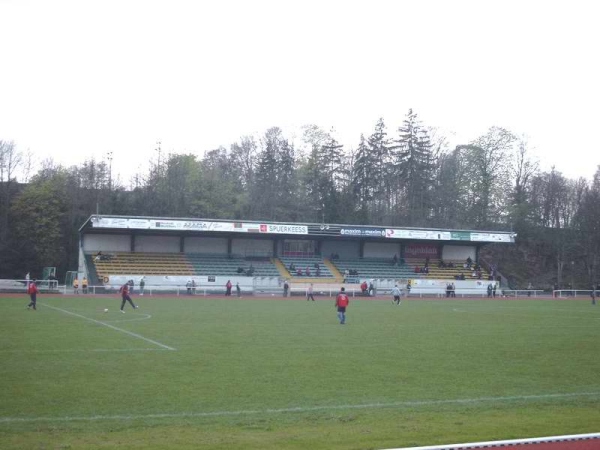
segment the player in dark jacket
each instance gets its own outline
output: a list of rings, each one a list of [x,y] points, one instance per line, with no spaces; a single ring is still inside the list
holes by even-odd
[[[122,301],[120,309],[121,313],[125,313],[124,308],[126,302],[128,301],[134,309],[135,309],[139,308],[133,303],[129,294],[129,285],[130,284],[126,283],[120,288],[119,292],[121,293]]]

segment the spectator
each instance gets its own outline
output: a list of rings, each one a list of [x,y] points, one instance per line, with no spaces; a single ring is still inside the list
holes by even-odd
[[[310,267],[308,266],[307,265],[305,272],[307,277],[310,277],[311,275]]]
[[[306,300],[308,301],[310,300],[315,301],[313,294],[313,283],[310,283],[310,284],[307,290],[306,296],[307,296]]]
[[[366,296],[368,295],[368,285],[366,281],[363,281],[361,285],[360,284],[362,294]]]
[[[287,280],[284,281],[283,290],[283,295],[284,297],[288,297],[289,289],[289,285]]]
[[[392,265],[395,266],[398,264],[398,258],[396,254],[395,254],[392,260]]]
[[[231,296],[232,290],[232,284],[230,280],[228,280],[226,284],[226,291],[225,295],[227,296]]]

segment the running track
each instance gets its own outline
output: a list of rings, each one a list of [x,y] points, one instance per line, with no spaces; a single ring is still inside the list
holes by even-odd
[[[474,443],[455,444],[438,446],[419,447],[415,447],[400,449],[388,449],[391,450],[467,450],[482,449],[523,450],[600,450],[600,433],[593,433],[591,434],[575,435],[530,439],[522,439],[503,441],[497,441]]]

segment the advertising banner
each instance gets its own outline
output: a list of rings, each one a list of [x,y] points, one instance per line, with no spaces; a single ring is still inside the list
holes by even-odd
[[[418,257],[424,257],[422,258],[430,257],[437,258],[439,255],[439,249],[436,245],[432,244],[409,244],[405,246],[404,253],[405,257],[409,258]]]
[[[345,227],[340,229],[340,234],[346,236],[350,236],[373,237],[386,237],[386,229],[369,228],[349,227]]]
[[[387,238],[406,239],[438,240],[451,240],[452,237],[450,232],[446,231],[430,230],[423,230],[401,229],[386,229],[385,232]]]

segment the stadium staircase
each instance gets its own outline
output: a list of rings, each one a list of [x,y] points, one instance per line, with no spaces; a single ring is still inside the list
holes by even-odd
[[[328,258],[324,258],[323,261],[324,264],[335,277],[337,282],[342,282],[344,278],[343,274],[339,272],[337,268]]]
[[[287,279],[291,278],[292,276],[288,270],[282,262],[277,258],[272,258],[272,262],[276,267],[279,273],[280,277]]]
[[[92,255],[86,254],[85,257],[85,261],[87,269],[88,281],[89,286],[99,286],[103,284],[102,278],[99,275]]]

